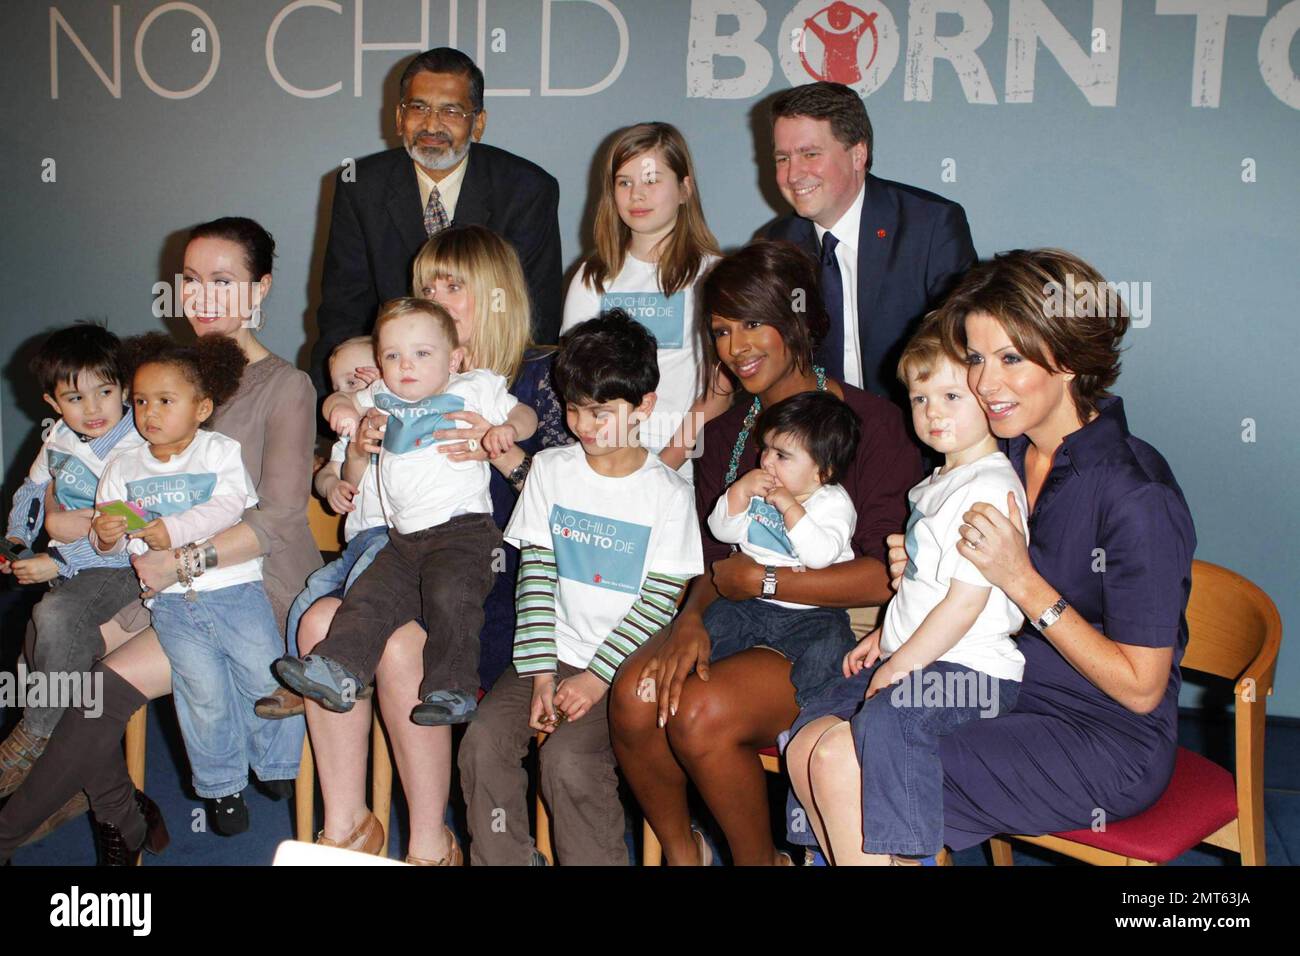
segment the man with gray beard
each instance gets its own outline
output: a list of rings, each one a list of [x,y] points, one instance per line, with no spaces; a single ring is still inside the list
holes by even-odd
[[[557,213],[559,190],[557,180],[532,162],[481,142],[487,119],[483,105],[484,75],[471,58],[453,48],[437,48],[415,56],[402,75],[396,125],[404,146],[361,158],[352,171],[346,166],[337,177],[317,320],[319,337],[313,348],[311,373],[322,396],[330,390],[325,365],[331,350],[345,339],[369,333],[380,305],[391,298],[410,295],[412,261],[426,240],[449,226],[484,225],[508,240],[519,254],[533,306],[533,339],[540,343],[556,342],[561,316],[561,252]]]

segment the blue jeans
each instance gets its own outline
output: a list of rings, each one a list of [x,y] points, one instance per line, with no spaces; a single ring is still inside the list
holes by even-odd
[[[303,590],[294,601],[288,613],[286,631],[287,648],[290,656],[299,656],[297,633],[301,619],[315,601],[325,597],[342,597],[360,575],[371,563],[376,555],[388,542],[387,527],[381,525],[359,531],[347,544],[340,557],[314,572],[307,578]]]
[[[247,786],[250,767],[262,781],[292,779],[297,775],[305,729],[302,716],[267,721],[254,714],[254,702],[279,688],[270,666],[282,654],[282,641],[262,582],[256,581],[196,594],[193,601],[178,593],[157,595],[152,606],[152,624],[171,664],[175,706],[189,759],[195,792],[206,799],[237,794]]]
[[[711,641],[711,661],[717,661],[751,647],[764,646],[771,648],[793,662],[791,677],[797,703],[801,706],[819,696],[832,682],[842,679],[842,661],[845,654],[855,646],[856,638],[851,628],[847,610],[815,607],[804,609],[789,608],[758,599],[738,601],[719,598],[706,608],[702,619]]]
[[[849,721],[863,776],[862,792],[864,852],[922,856],[937,854],[943,847],[943,803],[944,775],[939,753],[939,740],[966,722],[1007,713],[1014,708],[1021,683],[999,678],[950,662],[936,661],[895,685],[876,692]]]

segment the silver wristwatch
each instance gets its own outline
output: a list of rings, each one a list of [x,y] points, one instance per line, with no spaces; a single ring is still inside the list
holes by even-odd
[[[1064,597],[1060,599],[1043,612],[1035,622],[1036,628],[1041,632],[1057,622],[1068,605]]]
[[[776,568],[773,566],[765,566],[763,579],[761,596],[765,598],[773,597],[776,593],[777,585]]]

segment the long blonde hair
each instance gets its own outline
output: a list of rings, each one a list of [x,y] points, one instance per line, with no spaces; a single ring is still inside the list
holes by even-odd
[[[721,255],[718,243],[705,221],[690,152],[683,136],[674,126],[661,122],[649,122],[628,127],[613,140],[607,151],[594,227],[595,250],[584,263],[586,282],[598,293],[604,293],[606,281],[611,281],[622,270],[631,240],[631,231],[619,216],[614,196],[614,183],[617,172],[630,159],[655,149],[661,150],[668,166],[681,182],[689,177],[691,186],[685,201],[679,205],[673,232],[666,238],[658,263],[659,282],[663,292],[670,295],[692,284],[697,277],[706,255]]]
[[[514,382],[523,363],[525,351],[530,343],[530,303],[525,277],[516,252],[510,244],[485,227],[473,225],[447,229],[429,239],[416,257],[413,267],[412,294],[419,296],[439,278],[457,281],[467,286],[472,294],[475,313],[473,342],[460,343],[468,349],[474,367],[488,369]]]

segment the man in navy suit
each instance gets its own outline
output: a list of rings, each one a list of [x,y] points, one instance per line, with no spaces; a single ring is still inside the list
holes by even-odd
[[[556,341],[561,318],[562,292],[561,250],[557,214],[559,191],[557,180],[537,165],[508,152],[479,142],[486,124],[483,73],[468,56],[452,48],[437,48],[416,56],[403,73],[396,121],[404,146],[364,157],[357,162],[354,181],[341,172],[337,179],[322,278],[322,298],[317,314],[319,337],[312,351],[312,375],[323,395],[328,389],[325,365],[332,348],[346,339],[369,332],[382,302],[410,294],[412,262],[425,240],[450,225],[485,225],[509,241],[519,253],[533,305],[533,338],[542,344]]]
[[[843,84],[818,82],[786,90],[771,105],[777,184],[797,214],[780,219],[766,231],[769,238],[791,240],[821,262],[822,289],[832,326],[816,357],[830,376],[906,405],[906,394],[894,375],[898,356],[922,316],[938,305],[957,279],[977,259],[963,207],[930,192],[871,176],[874,133],[860,96]]]

